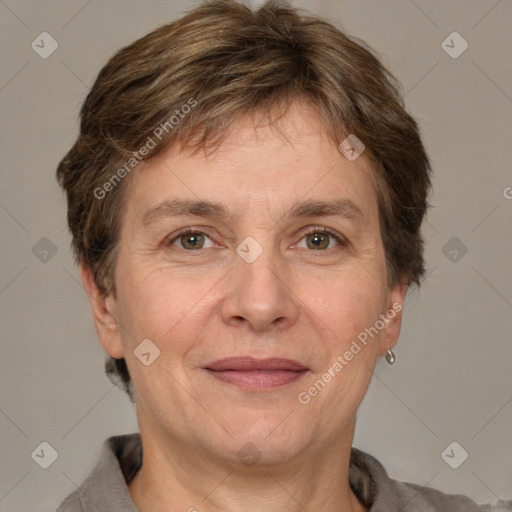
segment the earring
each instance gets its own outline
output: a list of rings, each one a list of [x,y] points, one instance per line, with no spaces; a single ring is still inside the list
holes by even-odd
[[[394,354],[392,350],[390,349],[388,349],[385,357],[387,361],[390,365],[394,363],[396,359]]]

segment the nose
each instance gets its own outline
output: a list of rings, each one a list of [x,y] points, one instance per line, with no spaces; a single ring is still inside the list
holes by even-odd
[[[250,264],[240,257],[236,256],[233,270],[228,275],[227,290],[221,309],[223,321],[230,326],[239,326],[245,325],[257,332],[270,331],[274,329],[283,329],[292,325],[297,321],[299,315],[298,298],[294,293],[293,286],[290,282],[289,273],[285,263],[280,261],[269,251],[264,250],[262,254]]]

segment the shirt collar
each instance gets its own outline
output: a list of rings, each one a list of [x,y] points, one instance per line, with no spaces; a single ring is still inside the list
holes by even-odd
[[[381,463],[374,457],[352,446],[349,467],[349,483],[355,495],[372,512],[435,512],[441,510],[472,512],[483,510],[466,497],[445,495],[437,490],[400,482],[390,478]],[[74,501],[79,501],[82,512],[96,512],[101,509],[111,512],[140,512],[132,500],[129,492],[128,485],[142,465],[142,445],[139,433],[109,437],[103,444],[98,463],[79,489],[69,496],[56,512],[67,510],[66,505]],[[447,505],[449,508],[437,508],[441,505]]]

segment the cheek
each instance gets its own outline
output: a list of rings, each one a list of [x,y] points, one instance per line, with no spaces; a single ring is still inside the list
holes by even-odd
[[[167,408],[178,408],[183,397],[176,390],[176,381],[184,383],[183,360],[197,338],[200,328],[198,313],[200,309],[197,304],[203,294],[193,288],[185,288],[176,280],[142,277],[138,279],[128,279],[124,281],[122,293],[126,300],[122,308],[122,325],[121,334],[126,359],[140,406],[149,408],[156,414],[165,417]],[[133,353],[141,342],[147,339],[151,340],[158,349],[160,354],[146,367]],[[162,401],[160,397],[166,397],[166,401]]]
[[[338,425],[342,418],[355,414],[368,388],[378,358],[380,333],[371,330],[382,312],[385,296],[385,289],[381,278],[379,282],[360,280],[351,287],[347,281],[330,294],[327,300],[321,297],[311,309],[316,308],[315,312],[321,321],[317,325],[325,324],[329,327],[323,340],[323,345],[326,350],[323,368],[321,372],[313,377],[309,385],[316,386],[315,382],[323,381],[317,385],[321,390],[318,394],[319,398],[314,398],[319,417],[331,418],[332,425]]]
[[[171,277],[169,272],[153,271],[145,274],[140,272],[130,274],[141,276],[136,279],[132,278],[125,281],[122,292],[127,301],[123,307],[123,314],[126,324],[126,330],[131,331],[124,343],[126,349],[132,350],[145,339],[151,339],[160,350],[160,362],[165,361],[166,367],[180,371],[181,361],[186,354],[201,337],[206,319],[212,306],[207,292],[212,289],[212,283],[207,279],[194,280]]]
[[[185,315],[184,301],[176,295],[177,291],[171,284],[161,280],[145,278],[144,273],[133,268],[125,272],[119,288],[119,297],[123,297],[119,302],[118,318],[122,326],[121,335],[132,349],[144,339],[149,338],[157,344],[164,334]]]
[[[310,310],[323,321],[326,327],[326,332],[340,350],[366,328],[373,325],[383,311],[386,296],[385,279],[378,269],[366,269],[362,267],[349,269],[337,278],[330,281],[329,285],[316,288],[309,286],[304,301]]]

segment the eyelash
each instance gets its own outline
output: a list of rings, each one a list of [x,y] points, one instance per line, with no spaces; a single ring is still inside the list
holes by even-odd
[[[306,236],[313,234],[327,234],[331,236],[338,242],[340,246],[344,247],[348,247],[349,243],[347,239],[335,231],[329,228],[325,227],[316,226],[308,229],[302,233],[301,240]],[[211,238],[208,232],[198,229],[190,228],[186,228],[181,231],[171,236],[173,238],[168,238],[164,245],[168,246],[172,246],[173,242],[182,237],[188,234],[203,234]],[[319,252],[323,252],[334,249],[334,248],[317,251]],[[193,250],[182,249],[185,251],[190,252],[196,252]]]

